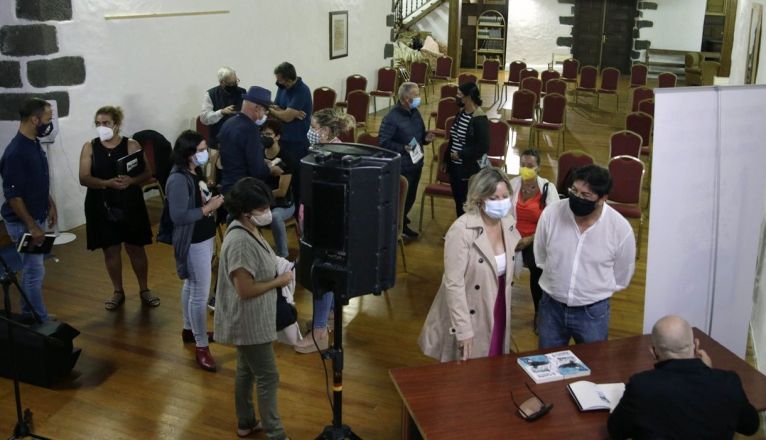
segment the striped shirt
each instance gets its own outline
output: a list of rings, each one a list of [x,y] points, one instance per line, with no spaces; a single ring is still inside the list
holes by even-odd
[[[450,148],[450,153],[458,153],[458,159],[451,159],[451,163],[460,165],[463,163],[459,155],[465,145],[469,123],[473,116],[472,114],[468,114],[461,110],[458,114],[454,123],[451,129],[450,135],[452,142]]]
[[[267,343],[276,339],[276,311],[277,293],[275,289],[253,298],[243,299],[237,294],[231,276],[234,271],[241,268],[245,270],[259,282],[265,282],[273,279],[276,275],[276,257],[268,243],[260,237],[255,239],[244,229],[231,229],[236,226],[244,227],[236,219],[229,227],[222,246],[219,265],[215,319],[215,334],[216,342],[240,346]]]

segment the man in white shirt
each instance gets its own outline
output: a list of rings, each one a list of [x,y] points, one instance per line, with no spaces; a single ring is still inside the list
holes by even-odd
[[[540,285],[544,292],[538,311],[539,349],[568,345],[571,337],[577,343],[607,340],[610,315],[609,299],[615,292],[627,288],[635,269],[636,244],[631,226],[625,218],[606,203],[612,183],[608,170],[595,165],[590,165],[575,171],[573,187],[569,189],[569,198],[549,206],[542,213],[535,232],[534,251],[536,263],[543,270]]]

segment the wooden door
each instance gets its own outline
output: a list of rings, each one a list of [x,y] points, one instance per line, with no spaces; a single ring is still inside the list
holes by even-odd
[[[632,33],[635,21],[636,7],[636,0],[577,0],[575,6],[575,22],[572,33],[574,38],[572,50],[573,56],[580,61],[581,66],[591,65],[598,68],[613,67],[628,75],[630,71],[631,59],[630,55],[633,37]]]

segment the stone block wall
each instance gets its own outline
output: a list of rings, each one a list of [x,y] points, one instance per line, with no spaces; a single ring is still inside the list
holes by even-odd
[[[79,56],[56,56],[59,51],[57,22],[71,20],[73,13],[71,0],[15,0],[16,23],[0,26],[0,120],[13,121],[18,120],[18,109],[21,102],[28,97],[37,97],[57,100],[59,117],[66,117],[69,113],[69,95],[67,91],[52,91],[47,88],[72,86],[85,83],[86,77],[85,60]]]

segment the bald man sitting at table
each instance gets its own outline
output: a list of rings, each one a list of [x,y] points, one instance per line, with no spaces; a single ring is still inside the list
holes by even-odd
[[[613,439],[732,439],[735,432],[752,436],[759,428],[759,417],[757,411],[748,401],[737,373],[712,368],[712,361],[705,351],[699,347],[699,340],[695,339],[690,324],[679,316],[666,316],[657,321],[652,330],[652,354],[657,361],[653,370],[642,372],[632,376],[627,385],[623,397],[608,420],[608,431]]]

